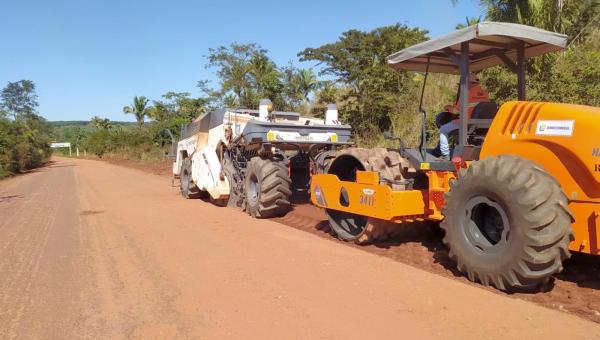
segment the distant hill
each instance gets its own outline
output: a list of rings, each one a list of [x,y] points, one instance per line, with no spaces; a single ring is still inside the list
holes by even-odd
[[[48,123],[54,127],[76,126],[85,126],[91,123],[90,122],[89,120],[87,121],[49,121]],[[112,121],[111,122],[112,125],[125,126],[135,125],[138,123],[134,122]]]

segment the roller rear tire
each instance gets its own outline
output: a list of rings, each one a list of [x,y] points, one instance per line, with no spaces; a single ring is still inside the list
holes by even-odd
[[[548,280],[552,275],[561,271],[563,261],[571,256],[567,246],[574,239],[571,226],[573,218],[568,206],[568,200],[557,181],[535,163],[517,156],[501,155],[472,163],[468,169],[462,170],[458,179],[451,181],[450,190],[445,196],[446,202],[443,212],[445,218],[440,226],[446,233],[443,241],[450,248],[449,256],[457,262],[458,269],[467,275],[471,281],[477,281],[485,285],[492,285],[501,290],[533,290]]]

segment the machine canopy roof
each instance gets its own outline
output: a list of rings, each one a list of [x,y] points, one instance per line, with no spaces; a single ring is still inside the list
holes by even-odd
[[[451,55],[460,56],[462,42],[469,42],[469,69],[474,72],[494,66],[516,63],[517,59],[517,51],[521,45],[524,49],[524,55],[526,59],[550,52],[561,50],[566,47],[567,36],[529,26],[509,23],[491,22],[482,22],[435,39],[430,40],[410,47],[390,55],[387,59],[390,66],[399,69],[425,72],[429,56],[430,58],[430,72],[460,74],[459,68],[453,61]]]

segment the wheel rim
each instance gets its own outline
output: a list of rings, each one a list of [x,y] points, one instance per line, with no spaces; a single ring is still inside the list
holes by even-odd
[[[467,201],[464,212],[461,216],[461,225],[468,243],[478,252],[490,254],[501,252],[507,248],[509,243],[510,226],[506,212],[502,206],[495,201],[485,196],[476,196]]]
[[[249,179],[249,183],[248,188],[247,190],[249,199],[253,202],[257,202],[259,195],[259,188],[258,179],[256,175],[255,174],[251,174]]]

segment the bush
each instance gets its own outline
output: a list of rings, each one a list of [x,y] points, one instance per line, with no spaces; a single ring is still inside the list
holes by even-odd
[[[4,177],[38,167],[46,163],[51,155],[50,145],[50,141],[45,131],[47,128],[44,121],[40,119],[32,119],[25,121],[21,120],[11,121],[7,119],[0,119],[0,178]]]
[[[162,158],[165,151],[171,150],[171,140],[164,137],[163,131],[168,128],[177,138],[181,121],[177,119],[171,119],[163,122],[153,122],[145,124],[142,126],[118,126],[111,128],[98,128],[85,132],[80,145],[84,149],[100,158],[106,157],[120,159],[143,160],[158,160]]]

